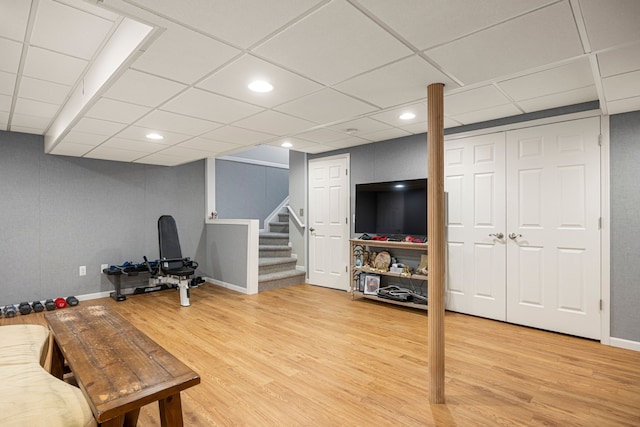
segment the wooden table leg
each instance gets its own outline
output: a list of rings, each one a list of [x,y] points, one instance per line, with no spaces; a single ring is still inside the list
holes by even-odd
[[[122,415],[117,417],[116,417],[106,421],[99,424],[100,427],[121,427],[123,426],[124,416]]]
[[[161,424],[162,427],[182,427],[183,423],[180,393],[177,393],[159,401],[159,405]]]
[[[54,337],[52,346],[51,367],[50,372],[53,376],[59,379],[63,379],[64,373],[64,357]]]
[[[124,422],[124,426],[122,427],[136,427],[140,411],[140,408],[133,410],[125,414]]]

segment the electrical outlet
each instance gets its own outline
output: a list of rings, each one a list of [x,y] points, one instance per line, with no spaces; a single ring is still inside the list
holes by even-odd
[[[79,269],[79,276],[86,276],[86,266],[80,266]]]
[[[109,264],[101,264],[100,271],[101,274],[104,270],[109,268]]]

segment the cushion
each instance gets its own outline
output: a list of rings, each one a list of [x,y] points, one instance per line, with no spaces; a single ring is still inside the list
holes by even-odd
[[[0,327],[0,365],[4,366],[16,364],[29,363],[39,363],[43,366],[49,335],[49,331],[46,327],[39,325],[5,325]]]

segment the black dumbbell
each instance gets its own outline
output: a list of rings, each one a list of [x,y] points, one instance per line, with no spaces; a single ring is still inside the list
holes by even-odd
[[[41,301],[34,301],[32,304],[33,311],[37,313],[40,312],[44,311],[45,308]]]
[[[66,300],[67,305],[70,306],[76,306],[79,304],[79,300],[74,296],[69,296]]]
[[[51,311],[56,309],[56,305],[53,299],[47,299],[44,304],[47,311]]]
[[[4,307],[3,311],[6,318],[11,318],[16,316],[16,309],[14,305],[8,305]]]
[[[32,309],[31,305],[27,302],[21,302],[18,307],[18,311],[23,315],[27,315],[31,313]]]

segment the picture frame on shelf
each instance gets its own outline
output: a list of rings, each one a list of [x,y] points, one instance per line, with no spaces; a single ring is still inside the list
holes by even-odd
[[[377,295],[377,292],[380,286],[380,276],[378,275],[371,275],[367,274],[365,278],[364,294],[371,295]]]

